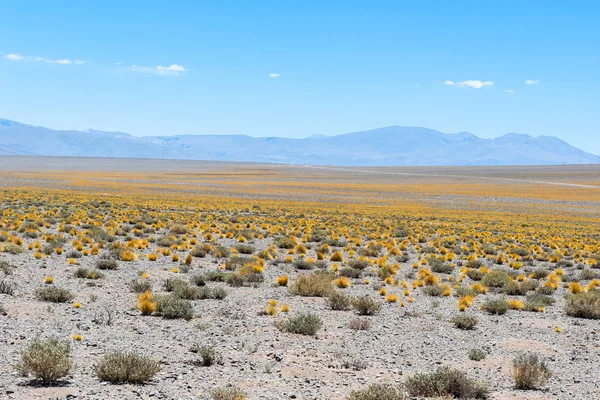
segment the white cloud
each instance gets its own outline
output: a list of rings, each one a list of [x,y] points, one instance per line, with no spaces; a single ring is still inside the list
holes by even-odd
[[[493,81],[468,80],[467,80],[460,82],[456,82],[449,80],[447,80],[443,83],[446,85],[458,87],[469,87],[479,89],[488,86],[490,87],[494,85]]]
[[[9,54],[5,56],[8,59],[16,61],[22,60],[24,57],[19,54]]]
[[[505,90],[505,93],[513,94],[516,93],[514,90],[510,89],[509,90]]]
[[[540,81],[538,80],[526,80],[525,83],[527,85],[535,85],[540,83]]]
[[[175,64],[173,64],[167,67],[158,65],[157,70],[162,71],[172,71],[183,72],[187,70],[183,67],[183,66]]]
[[[271,73],[270,72],[269,77],[273,78],[277,78],[281,76],[280,75],[279,73]]]
[[[77,60],[74,62],[68,59],[60,59],[56,60],[48,59],[43,57],[35,56],[23,56],[14,52],[13,54],[9,54],[5,56],[8,59],[15,61],[41,62],[45,63],[56,64],[69,65],[74,63],[80,65],[85,63],[85,61]]]
[[[180,73],[187,71],[183,66],[175,64],[168,66],[159,66],[155,67],[140,66],[133,64],[127,70],[135,72],[154,74],[165,76],[180,76]]]

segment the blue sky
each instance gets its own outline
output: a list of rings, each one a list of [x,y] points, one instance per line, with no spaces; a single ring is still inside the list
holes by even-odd
[[[124,131],[135,135],[216,134],[244,133],[254,136],[303,137],[317,133],[331,135],[391,125],[423,126],[447,132],[468,131],[487,138],[510,132],[558,136],[585,150],[600,153],[600,1],[310,1],[64,1],[0,1],[0,117],[58,129],[95,129]]]

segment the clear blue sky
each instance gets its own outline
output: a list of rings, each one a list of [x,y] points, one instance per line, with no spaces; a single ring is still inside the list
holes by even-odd
[[[600,1],[492,1],[310,1],[64,1],[0,1],[0,117],[53,128],[117,130],[139,135],[246,133],[250,135],[302,137],[318,133],[330,135],[391,125],[425,126],[447,132],[468,131],[487,138],[510,132],[558,136],[583,149],[600,155]]]

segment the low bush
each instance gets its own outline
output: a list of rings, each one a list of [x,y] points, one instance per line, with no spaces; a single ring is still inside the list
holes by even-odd
[[[245,255],[253,254],[256,250],[257,249],[253,246],[245,244],[239,244],[233,247],[241,254],[247,254]]]
[[[330,309],[335,310],[343,311],[351,309],[352,305],[352,298],[349,296],[343,293],[335,291],[329,294],[326,299],[326,304]]]
[[[401,387],[390,384],[380,383],[370,385],[364,389],[351,392],[348,400],[406,400],[407,396],[403,392]]]
[[[141,384],[150,381],[160,370],[159,363],[147,357],[130,352],[114,352],[106,355],[99,361],[95,368],[97,376],[100,380],[112,383],[119,383]]]
[[[194,315],[193,305],[187,300],[181,299],[173,295],[164,295],[162,296],[156,296],[155,300],[157,304],[156,312],[160,314],[167,319],[180,319],[191,320]]]
[[[515,381],[516,387],[520,389],[534,389],[544,385],[551,376],[551,372],[543,360],[541,360],[537,354],[528,353],[519,355],[512,361],[512,375]]]
[[[572,294],[567,296],[565,307],[566,314],[573,317],[589,319],[600,319],[600,291],[591,291],[586,293]]]
[[[208,346],[193,346],[191,351],[198,354],[200,358],[196,364],[200,366],[208,367],[213,365],[222,363],[222,358],[220,354],[216,351],[214,347]]]
[[[333,292],[333,286],[331,282],[331,275],[324,273],[319,273],[315,274],[304,274],[298,276],[293,284],[290,288],[290,292],[297,295],[308,297],[324,297]]]
[[[64,303],[70,301],[76,296],[68,290],[57,286],[47,286],[36,291],[36,297],[43,301],[57,303]]]
[[[382,307],[380,302],[368,296],[363,296],[355,299],[352,303],[353,308],[357,311],[359,315],[366,315],[368,316],[377,314],[381,309]]]
[[[482,284],[489,287],[500,288],[505,286],[511,279],[509,274],[505,271],[497,269],[498,270],[493,270],[484,276],[481,280]]]
[[[480,361],[486,358],[487,354],[487,351],[478,348],[474,348],[469,351],[468,356],[470,360],[476,361]]]
[[[368,330],[370,329],[372,324],[370,320],[366,318],[355,318],[349,322],[349,328],[353,330]]]
[[[148,291],[152,291],[152,285],[150,281],[146,279],[135,279],[137,280],[133,280],[129,283],[129,287],[132,292],[137,293],[143,293]]]
[[[505,314],[509,310],[509,306],[508,302],[504,299],[489,299],[484,302],[481,306],[481,310],[482,310],[490,314],[501,315]]]
[[[307,314],[302,314],[277,323],[276,326],[280,331],[312,336],[316,334],[322,327],[323,324],[321,319],[317,314],[305,313]]]
[[[97,269],[102,270],[116,270],[118,267],[118,263],[116,260],[112,259],[101,259],[97,260],[95,265]]]
[[[479,321],[474,315],[464,314],[457,314],[450,320],[455,326],[456,328],[464,330],[472,330],[477,325]]]
[[[212,400],[246,400],[246,394],[241,389],[233,387],[229,387],[227,388],[220,388],[214,389],[210,392]]]
[[[36,339],[29,343],[25,349],[21,352],[21,360],[15,367],[22,375],[27,376],[31,375],[45,384],[51,384],[64,377],[68,376],[71,370],[73,365],[70,346],[68,342],[62,342],[55,338],[45,339],[47,340]]]
[[[16,287],[14,283],[4,280],[0,280],[0,294],[4,294],[12,296],[14,293]]]
[[[466,373],[446,366],[440,368],[436,371],[432,373],[417,374],[407,379],[405,383],[405,386],[410,396],[415,398],[428,397],[438,397],[449,396],[460,399],[486,399],[490,393],[486,383],[474,380],[468,377]]]

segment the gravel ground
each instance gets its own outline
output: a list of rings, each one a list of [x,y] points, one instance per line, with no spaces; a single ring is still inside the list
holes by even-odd
[[[15,296],[0,295],[0,304],[5,306],[8,315],[0,317],[0,398],[13,399],[79,398],[84,399],[210,399],[210,389],[232,385],[243,388],[249,399],[345,399],[351,391],[375,382],[402,382],[406,376],[419,372],[430,372],[444,364],[466,371],[472,377],[488,381],[495,399],[599,399],[600,322],[571,318],[564,315],[564,289],[559,289],[555,295],[557,302],[543,313],[511,311],[502,316],[490,316],[477,309],[484,296],[479,296],[471,311],[481,321],[474,331],[457,330],[448,320],[457,313],[457,299],[453,297],[427,297],[418,290],[411,291],[415,301],[402,307],[397,303],[387,303],[372,286],[359,279],[343,291],[354,296],[369,295],[380,300],[384,308],[378,315],[367,317],[373,324],[369,331],[353,331],[347,324],[358,316],[352,311],[331,311],[321,298],[309,298],[290,295],[288,288],[272,285],[277,275],[288,274],[292,283],[297,274],[289,264],[268,265],[265,271],[265,281],[257,287],[232,288],[221,282],[208,284],[227,286],[228,296],[223,300],[198,300],[193,302],[197,317],[189,321],[164,319],[154,316],[141,316],[136,308],[137,300],[127,285],[142,271],[147,271],[156,293],[167,278],[187,276],[217,269],[222,261],[211,258],[194,259],[190,273],[173,273],[170,257],[155,261],[120,262],[119,270],[105,271],[105,278],[97,280],[77,279],[72,276],[77,266],[65,266],[64,255],[32,261],[30,255],[8,255],[1,253],[0,258],[18,267],[5,279],[18,283]],[[75,364],[72,375],[59,387],[39,387],[17,374],[12,367],[19,359],[19,352],[32,338],[52,336],[69,339],[73,333],[85,337],[81,342],[73,341]],[[100,382],[94,375],[94,365],[103,354],[113,350],[134,350],[161,361],[161,371],[147,386],[112,385]],[[542,391],[519,391],[514,389],[510,371],[510,360],[521,351],[534,351],[544,356],[555,375]],[[303,312],[315,312],[322,317],[325,327],[314,337],[279,332],[273,322]],[[83,306],[77,310],[70,304],[44,303],[34,298],[35,289],[44,286],[45,276],[55,276],[55,285],[71,289]],[[204,367],[190,365],[199,356],[189,351],[193,344],[213,346],[223,357],[223,364]],[[290,313],[276,316],[260,315],[271,298],[290,306]],[[486,348],[490,353],[484,361],[470,361],[467,353],[471,348]],[[93,268],[97,255],[80,258],[81,266]],[[411,260],[402,266],[400,278],[412,272]],[[389,287],[388,291],[404,299],[401,287]],[[266,248],[270,239],[253,241],[258,249]],[[228,246],[235,244],[234,240],[222,239],[221,243]],[[110,313],[112,325],[105,324]],[[361,366],[357,371],[347,366]]]

